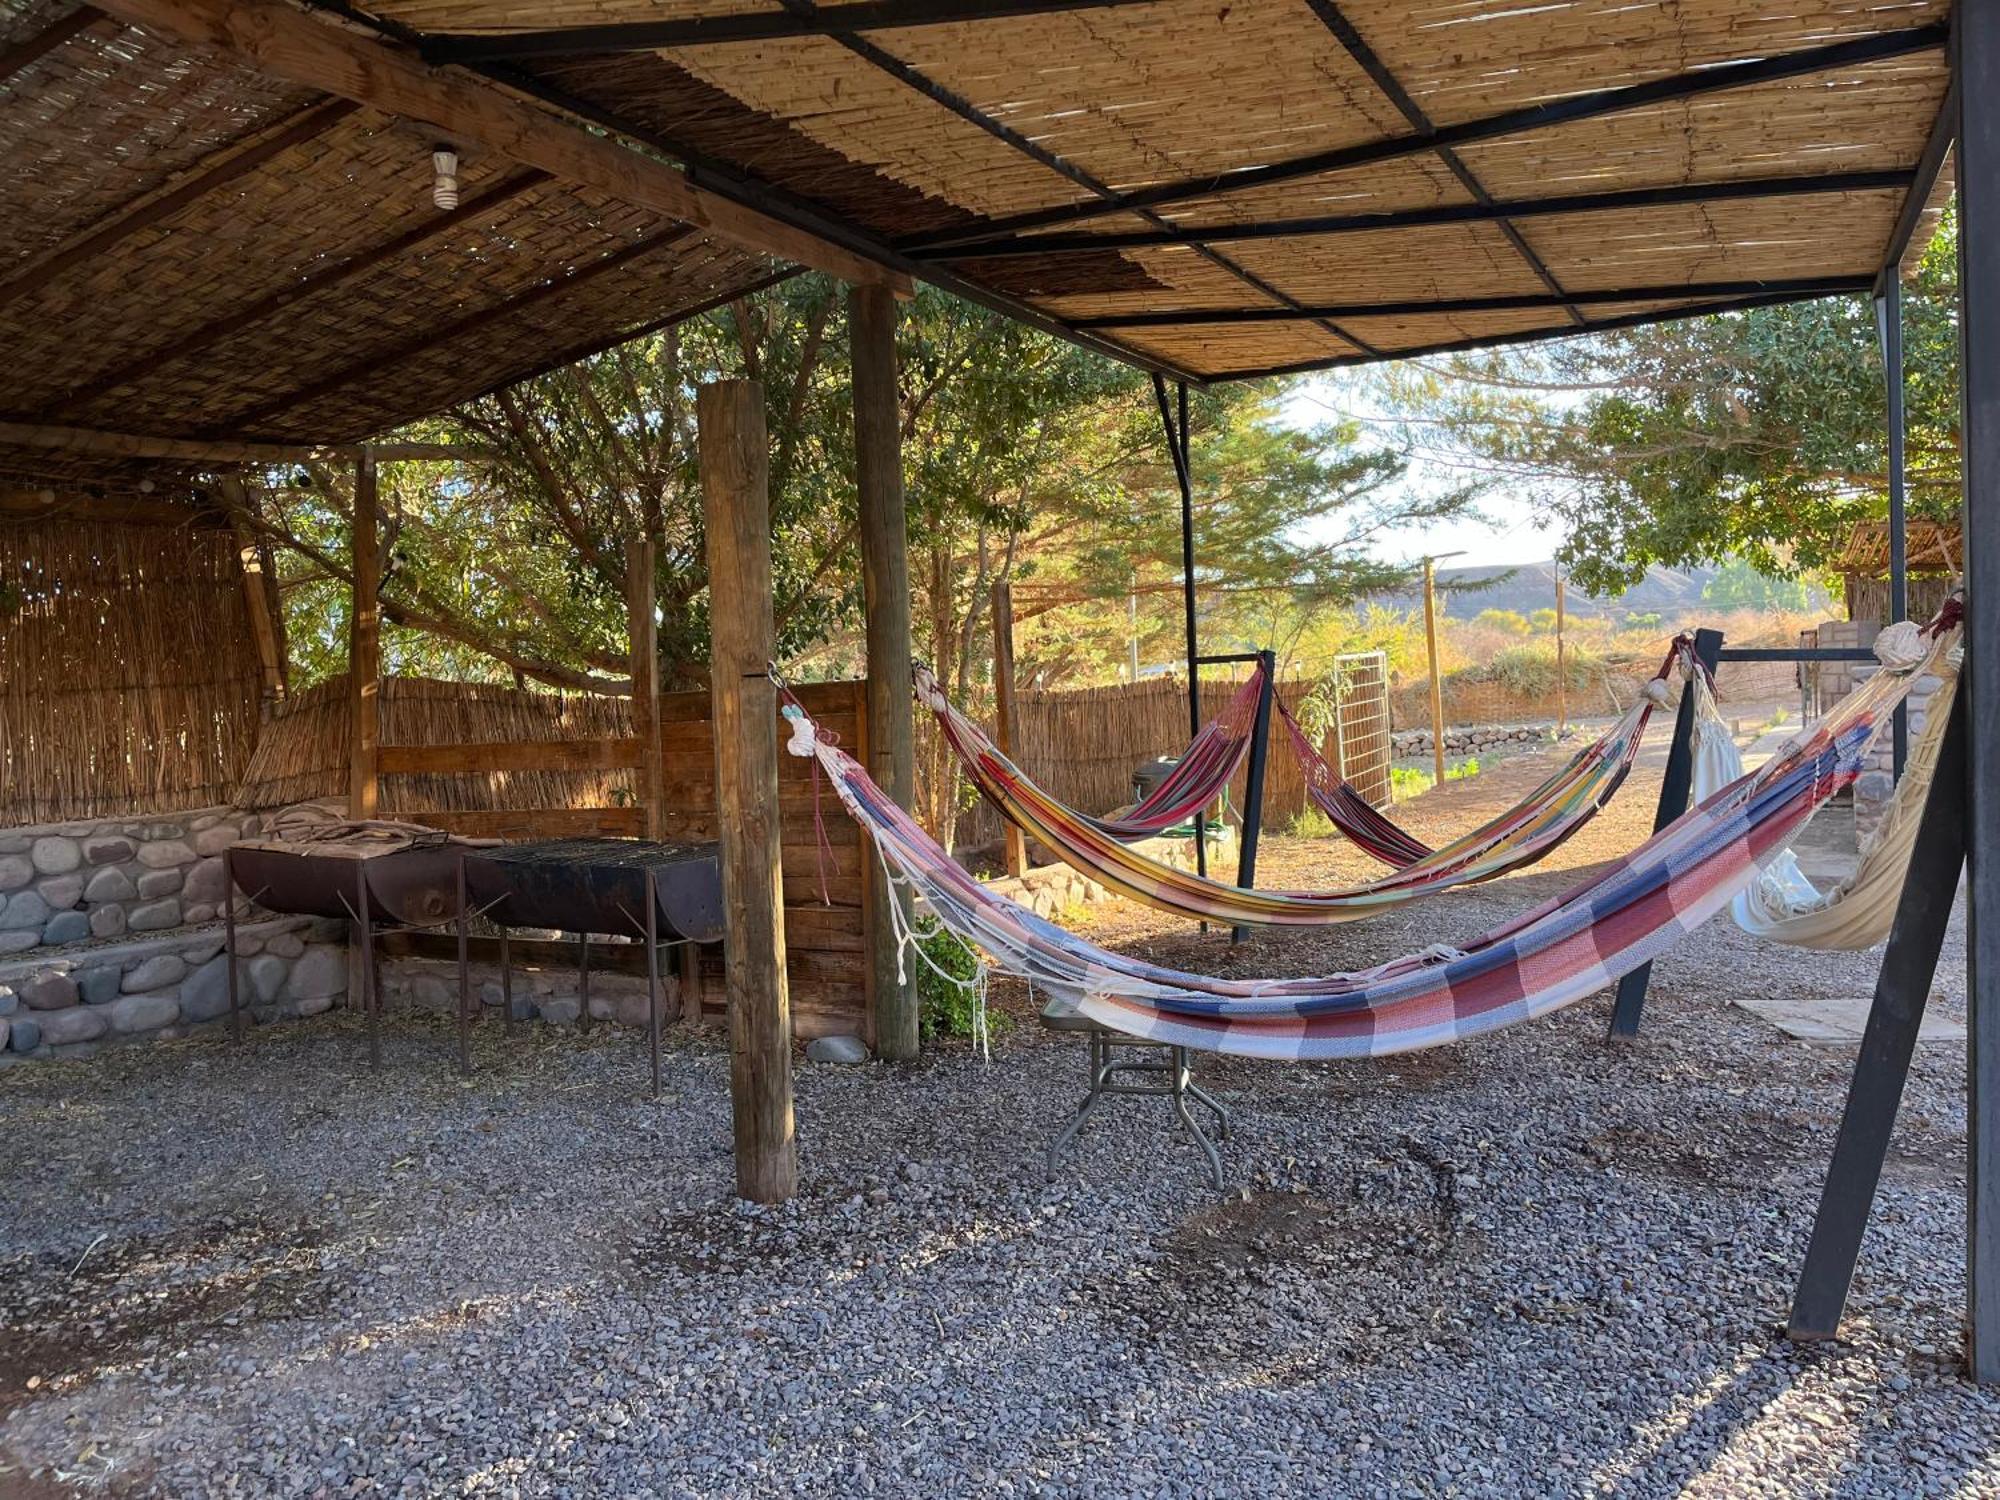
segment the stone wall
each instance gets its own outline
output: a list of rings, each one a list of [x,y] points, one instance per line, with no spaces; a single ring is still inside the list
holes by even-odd
[[[207,1024],[227,1024],[229,1012],[223,929],[215,925],[119,941],[90,944],[0,962],[0,1065],[37,1058],[87,1055],[115,1042],[180,1038]],[[302,917],[278,917],[240,923],[237,934],[239,999],[257,1023],[319,1014],[342,1000],[347,982],[345,923]]]
[[[1554,741],[1553,725],[1504,725],[1446,726],[1445,747],[1447,755],[1463,755],[1498,749],[1521,750],[1541,747]],[[1392,739],[1393,756],[1398,759],[1430,755],[1432,751],[1432,733],[1428,727],[1394,732]]]
[[[0,830],[0,957],[199,924],[219,917],[226,879],[221,853],[235,839],[253,834],[262,824],[258,815],[225,808],[209,808],[183,813]]]
[[[1054,920],[1069,907],[1113,899],[1114,893],[1076,869],[1060,862],[1029,869],[1022,877],[987,881],[988,888],[1028,907],[1043,919]],[[1131,846],[1157,861],[1192,871],[1196,866],[1194,841],[1190,838],[1153,838]],[[1220,838],[1210,838],[1210,867],[1235,858],[1235,829],[1225,828]]]

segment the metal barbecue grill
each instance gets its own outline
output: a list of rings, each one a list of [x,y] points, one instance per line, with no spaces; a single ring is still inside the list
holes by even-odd
[[[513,1020],[508,934],[512,927],[550,928],[579,934],[580,1027],[589,1025],[589,937],[594,934],[628,938],[645,945],[648,982],[648,1032],[653,1092],[660,1086],[660,1025],[659,946],[718,942],[724,930],[719,844],[669,844],[623,839],[585,837],[463,850],[458,872],[458,908],[461,1070],[469,1072],[469,923],[475,913],[499,927],[503,1014],[509,1027]]]

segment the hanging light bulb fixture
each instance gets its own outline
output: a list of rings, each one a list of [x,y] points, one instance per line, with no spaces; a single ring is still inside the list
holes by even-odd
[[[449,211],[459,206],[458,153],[448,146],[440,145],[433,150],[432,157],[434,176],[432,199],[437,209]]]

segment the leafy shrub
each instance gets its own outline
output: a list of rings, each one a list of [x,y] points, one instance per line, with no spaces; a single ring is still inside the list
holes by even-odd
[[[1546,633],[1554,631],[1558,622],[1557,612],[1553,608],[1545,607],[1534,610],[1528,617],[1532,628],[1536,633]]]
[[[975,954],[954,934],[941,926],[916,941],[919,954],[905,954],[905,963],[914,967],[920,1010],[920,1028],[925,1041],[942,1036],[974,1037],[979,1007],[976,985],[980,964]]]
[[[1497,608],[1488,608],[1480,611],[1471,622],[1474,626],[1480,626],[1510,634],[1524,636],[1530,633],[1531,628],[1528,619],[1516,611]]]
[[[1287,830],[1290,836],[1304,839],[1330,837],[1336,832],[1335,825],[1318,807],[1309,805],[1294,817]]]

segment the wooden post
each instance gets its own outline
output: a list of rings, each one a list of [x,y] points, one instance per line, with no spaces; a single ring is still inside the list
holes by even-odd
[[[731,1089],[738,1193],[755,1202],[788,1199],[796,1189],[789,1002],[783,910],[776,691],[766,672],[775,647],[769,530],[768,451],[762,385],[752,380],[727,380],[703,385],[697,396],[699,463],[710,587],[713,736],[726,920],[725,948],[731,1045]]]
[[[1435,560],[1428,557],[1423,562],[1424,584],[1423,597],[1428,659],[1430,705],[1433,740],[1435,780],[1440,786],[1445,779],[1445,742],[1435,605]]]
[[[998,743],[1002,752],[1011,758],[1016,754],[1017,712],[1015,698],[1013,623],[1010,581],[1003,579],[993,584],[991,592],[994,650],[994,681]],[[1003,820],[1005,832],[1005,867],[1008,875],[1017,879],[1026,873],[1027,866],[1025,839],[1022,829],[1010,820]]]
[[[900,437],[901,425],[895,342],[897,316],[894,296],[886,286],[857,286],[850,292],[850,332],[857,481],[866,624],[868,772],[900,806],[911,809],[914,799],[914,729],[911,684],[911,604]],[[919,1007],[913,984],[901,976],[889,904],[904,899],[887,881],[871,853],[867,878],[876,883],[868,938],[877,1054],[886,1059],[909,1059],[919,1052]]]
[[[380,691],[380,563],[376,458],[372,449],[364,444],[356,460],[353,494],[352,543],[353,603],[350,624],[349,684],[351,709],[350,816],[358,819],[375,817],[379,803]]]
[[[268,702],[282,701],[287,689],[281,612],[266,550],[243,519],[248,507],[241,477],[227,474],[218,481],[218,491],[231,517],[238,554],[248,622],[259,659],[263,682],[263,698]]]
[[[632,728],[640,746],[640,763],[636,780],[644,838],[657,841],[663,838],[666,818],[663,803],[664,765],[659,714],[659,683],[655,581],[655,544],[649,539],[637,539],[627,542],[627,585],[628,631],[632,681]]]
[[[1566,655],[1565,651],[1566,591],[1564,577],[1558,565],[1555,581],[1555,609],[1557,733],[1559,738],[1566,730]]]

